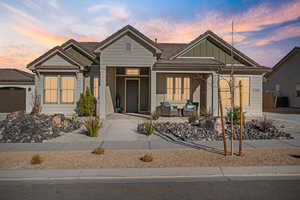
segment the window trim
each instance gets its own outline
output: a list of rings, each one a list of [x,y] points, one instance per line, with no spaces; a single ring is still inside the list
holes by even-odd
[[[43,96],[44,104],[59,104],[58,99],[59,101],[59,76],[53,75],[45,75],[43,79],[43,94],[44,92]],[[56,94],[57,94],[56,98],[56,102],[47,102],[46,99],[46,90],[48,90],[50,89],[46,89],[46,78],[48,77],[52,77],[57,78],[57,83]],[[55,89],[51,89],[49,90],[53,90]]]
[[[60,82],[59,86],[60,94],[59,93],[60,99],[60,104],[73,104],[75,103],[75,99],[76,83],[76,76],[70,75],[59,75],[59,84]],[[70,77],[74,78],[74,89],[66,89],[62,89],[62,78],[64,78],[65,77]],[[73,102],[64,102],[62,98],[62,96],[63,90],[73,90]]]

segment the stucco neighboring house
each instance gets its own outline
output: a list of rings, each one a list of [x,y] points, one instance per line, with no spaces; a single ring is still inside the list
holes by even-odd
[[[300,47],[295,47],[285,56],[273,67],[271,72],[265,75],[266,80],[264,84],[264,91],[268,92],[272,92],[274,97],[278,96],[279,97],[288,97],[289,107],[296,107],[300,108]]]
[[[34,100],[34,94],[35,90],[34,85],[34,75],[17,69],[5,69],[1,68],[0,71],[0,113],[7,113],[15,111],[23,110],[27,112],[27,113],[31,112]]]
[[[98,112],[101,118],[105,118],[109,114],[114,112],[116,107],[121,107],[122,111],[145,113],[154,112],[161,102],[167,101],[182,108],[189,99],[200,104],[199,113],[210,113],[216,116],[219,112],[218,105],[218,81],[220,77],[222,89],[222,96],[225,107],[229,105],[229,92],[225,81],[229,76],[232,60],[230,52],[231,46],[212,31],[207,31],[189,43],[158,43],[157,40],[152,40],[131,26],[127,25],[101,42],[79,42],[72,39],[59,46],[55,47],[30,63],[26,66],[35,73],[35,84],[37,93],[41,98],[43,113],[56,113],[60,112],[68,114],[73,113],[81,93],[87,88],[91,88],[94,95],[98,100]],[[243,96],[244,110],[250,115],[262,115],[262,85],[263,75],[270,70],[260,65],[237,49],[233,48],[233,58],[236,83],[241,79],[244,89]]]

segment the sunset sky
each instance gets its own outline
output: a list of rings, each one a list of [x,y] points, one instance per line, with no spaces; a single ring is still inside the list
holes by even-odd
[[[233,19],[235,33],[234,46],[261,64],[266,66],[271,67],[295,46],[300,46],[300,0],[269,0],[265,1],[253,0],[173,0],[114,0],[110,1],[82,0],[0,0],[0,68],[17,68],[25,70],[25,65],[49,49],[66,41],[71,38],[81,41],[100,41],[125,25],[130,24],[152,39],[157,38],[159,42],[189,42],[202,33],[209,29],[230,42],[231,38],[231,23]]]

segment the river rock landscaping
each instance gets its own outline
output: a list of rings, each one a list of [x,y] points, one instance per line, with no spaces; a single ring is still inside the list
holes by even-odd
[[[67,118],[63,114],[49,115],[39,115],[25,114],[21,112],[15,112],[8,115],[6,119],[0,122],[0,143],[38,143],[45,142],[50,139],[51,139],[80,128],[83,125],[77,117]]]
[[[176,140],[188,142],[211,141],[222,141],[223,137],[218,124],[216,118],[206,118],[199,121],[195,123],[190,123],[186,122],[178,123],[171,122],[155,123],[156,130],[156,134],[166,136],[171,139]],[[244,131],[244,140],[256,140],[279,139],[294,139],[289,133],[284,132],[284,126],[279,124],[279,128],[274,125],[269,120],[268,122],[261,120],[252,120],[245,122]],[[231,129],[230,124],[226,124],[226,133],[228,138],[232,137],[231,136]],[[239,125],[235,125],[235,139],[239,139],[239,135],[240,131],[239,129]],[[137,131],[141,133],[145,133],[143,124],[139,124],[137,130]]]

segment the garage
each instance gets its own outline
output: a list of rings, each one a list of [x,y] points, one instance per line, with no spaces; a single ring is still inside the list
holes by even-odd
[[[8,113],[22,110],[28,113],[32,109],[34,97],[34,75],[20,70],[14,69],[0,69],[0,113]]]
[[[1,98],[0,102],[0,113],[7,113],[20,110],[26,110],[26,90],[25,88],[21,88],[10,87],[6,88],[0,88],[0,94]]]

